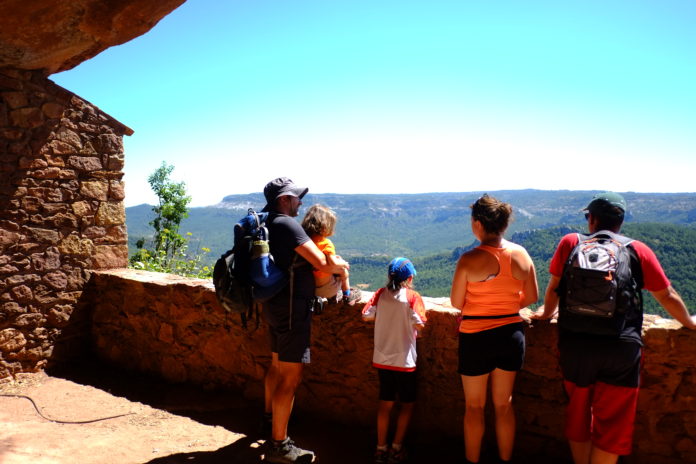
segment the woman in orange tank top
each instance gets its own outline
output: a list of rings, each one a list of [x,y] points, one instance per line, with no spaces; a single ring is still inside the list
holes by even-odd
[[[523,328],[519,310],[538,300],[538,290],[534,265],[525,249],[504,239],[503,235],[510,221],[512,207],[485,194],[472,205],[471,225],[473,233],[482,245],[460,256],[453,279],[451,293],[451,304],[462,311],[459,332],[459,366],[465,398],[464,435],[467,462],[475,463],[479,461],[485,424],[484,413],[489,377],[491,384],[491,397],[495,410],[496,436],[500,460],[507,463],[512,457],[515,432],[515,418],[512,406],[512,394],[516,372],[522,368],[525,346]]]

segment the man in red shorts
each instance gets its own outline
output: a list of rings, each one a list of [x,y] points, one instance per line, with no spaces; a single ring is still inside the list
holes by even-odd
[[[560,364],[569,401],[566,413],[566,432],[575,464],[593,464],[616,463],[620,455],[630,455],[638,395],[642,348],[641,332],[643,316],[642,298],[630,314],[626,315],[616,334],[588,334],[559,323],[559,342]],[[632,274],[639,288],[647,289],[671,316],[689,329],[696,329],[696,318],[690,315],[681,297],[671,285],[654,253],[643,243],[634,239],[628,245]],[[622,196],[612,191],[595,195],[585,209],[590,234],[601,231],[620,232],[626,209],[626,202]],[[543,309],[533,315],[533,319],[548,319],[554,316],[563,302],[557,290],[563,287],[564,268],[572,251],[582,238],[572,232],[561,239],[550,264],[550,281],[546,291]]]

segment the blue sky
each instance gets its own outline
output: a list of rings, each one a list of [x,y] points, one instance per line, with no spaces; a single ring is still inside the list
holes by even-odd
[[[188,0],[148,33],[51,78],[136,131],[126,139],[126,206],[155,202],[146,178],[164,161],[175,166],[173,179],[185,182],[194,207],[217,203],[227,194],[257,192],[273,177],[288,176],[316,193],[404,193],[514,189],[602,189],[650,192],[694,192],[696,169],[696,1],[466,1],[354,0],[350,1],[260,0],[248,1]]]

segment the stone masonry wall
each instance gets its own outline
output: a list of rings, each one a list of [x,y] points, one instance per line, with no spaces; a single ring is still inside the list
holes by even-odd
[[[262,380],[270,358],[266,328],[262,322],[257,330],[243,331],[237,315],[228,315],[218,306],[211,281],[186,279],[175,276],[123,269],[94,273],[83,295],[82,303],[91,309],[93,347],[101,357],[128,368],[156,374],[175,382],[189,382],[208,387],[240,390],[249,398],[263,398]],[[649,315],[646,319],[644,369],[633,455],[621,462],[661,464],[696,463],[696,334],[674,322]],[[331,306],[313,322],[312,364],[305,369],[304,380],[297,394],[296,408],[315,411],[352,424],[374,424],[378,381],[371,364],[373,328],[360,320],[359,305],[353,308]],[[518,424],[517,450],[522,455],[532,453],[569,459],[569,452],[562,434],[565,399],[557,362],[555,324],[547,321],[528,326],[526,332],[528,347],[525,367],[518,376],[514,398]],[[429,321],[419,344],[419,395],[412,427],[422,437],[431,434],[445,434],[462,441],[463,395],[457,369],[457,312],[440,300],[425,298]],[[487,439],[492,439],[492,423],[488,423]]]
[[[80,323],[73,313],[90,270],[123,267],[127,264],[127,254],[123,184],[121,180],[124,160],[122,136],[133,132],[80,98],[56,85],[39,72],[23,71],[4,68],[0,73],[0,378],[19,372],[34,371],[43,367],[56,356],[56,344],[80,331],[71,326]]]

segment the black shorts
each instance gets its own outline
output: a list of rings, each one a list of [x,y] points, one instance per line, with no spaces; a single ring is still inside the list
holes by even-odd
[[[292,324],[290,324],[290,312],[287,304],[278,304],[275,299],[263,305],[263,314],[269,328],[271,351],[278,354],[278,361],[298,363],[310,363],[311,318],[312,314],[311,310],[312,300],[302,299],[295,299],[293,307]]]
[[[517,371],[522,368],[525,354],[525,339],[522,323],[515,323],[475,333],[459,333],[459,362],[458,371],[460,375],[475,376],[487,374],[497,368],[508,371]]]
[[[628,341],[581,337],[570,335],[560,336],[559,345],[560,358],[559,362],[564,379],[572,382],[579,387],[586,387],[600,382],[616,386],[635,388],[639,387],[642,351],[640,344]]]
[[[416,398],[417,382],[416,371],[408,372],[377,368],[380,382],[379,393],[379,399],[383,401],[396,401],[398,394],[398,399],[403,403],[415,402]]]

